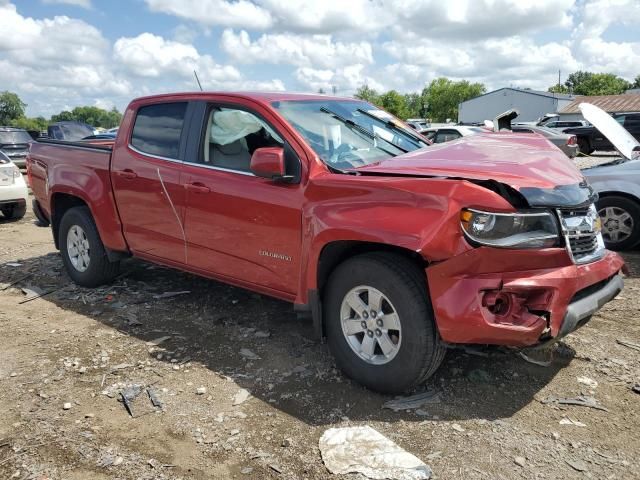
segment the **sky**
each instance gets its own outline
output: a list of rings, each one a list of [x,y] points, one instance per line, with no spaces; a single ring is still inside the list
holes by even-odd
[[[485,83],[489,90],[509,86],[544,89],[557,82],[559,69],[563,77],[576,70],[614,73],[632,81],[640,72],[640,0],[187,0],[0,0],[0,90],[16,91],[27,104],[28,116],[49,115],[84,104],[123,110],[132,98],[147,94],[198,89],[192,72],[196,70],[205,90],[248,90],[331,91],[334,86],[339,95],[351,96],[364,83],[377,90],[420,91],[426,83],[441,76]]]

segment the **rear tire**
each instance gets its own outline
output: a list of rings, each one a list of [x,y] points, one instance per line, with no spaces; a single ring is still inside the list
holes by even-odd
[[[372,253],[351,258],[337,267],[330,277],[325,296],[325,323],[329,347],[338,365],[346,375],[370,389],[382,393],[402,393],[420,384],[435,372],[444,358],[446,347],[440,340],[434,320],[424,273],[404,257],[392,254]],[[367,347],[373,342],[374,348]],[[350,308],[355,303],[358,307]]]
[[[59,245],[66,271],[76,284],[86,287],[95,287],[110,282],[119,272],[119,262],[110,262],[89,209],[83,206],[81,207],[74,207],[66,211],[61,219],[58,237]]]
[[[26,212],[26,205],[13,204],[9,206],[3,207],[1,211],[5,218],[9,220],[20,220],[25,216]]]
[[[578,138],[577,142],[579,148],[579,152],[584,154],[586,155],[590,155],[594,150],[591,146],[589,140],[585,138]]]
[[[597,203],[597,209],[602,222],[602,231],[605,244],[610,250],[624,250],[632,248],[640,242],[640,204],[637,202],[628,198],[619,196],[607,196],[600,199]]]

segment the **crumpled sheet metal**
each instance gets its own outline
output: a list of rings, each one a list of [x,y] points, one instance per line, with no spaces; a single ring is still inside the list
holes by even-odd
[[[340,474],[359,473],[370,479],[379,480],[419,480],[431,478],[432,472],[429,466],[413,455],[403,449],[374,429],[368,426],[358,426],[354,427],[332,428],[325,431],[319,441],[319,446],[324,464],[329,471],[334,474]]]

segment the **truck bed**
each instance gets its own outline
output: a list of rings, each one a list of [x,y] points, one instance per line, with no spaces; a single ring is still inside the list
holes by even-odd
[[[52,140],[33,142],[27,161],[28,176],[34,196],[45,215],[55,224],[55,203],[64,200],[66,195],[82,199],[91,210],[105,247],[117,250],[126,250],[126,243],[122,235],[120,221],[111,186],[110,169],[112,145],[97,145],[86,142],[71,142]]]

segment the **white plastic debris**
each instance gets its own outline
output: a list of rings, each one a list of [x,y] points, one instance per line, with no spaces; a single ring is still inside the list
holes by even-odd
[[[233,406],[236,406],[241,404],[248,400],[250,396],[251,395],[249,391],[245,389],[241,389],[234,395],[233,402]]]
[[[559,422],[560,425],[570,425],[580,427],[586,427],[587,425],[579,421],[571,419],[572,418],[562,418]]]
[[[596,388],[598,385],[597,381],[585,376],[579,376],[581,377],[577,377],[577,381],[580,383],[590,387],[591,388]]]
[[[387,479],[392,480],[414,480],[429,479],[432,474],[430,467],[413,455],[406,451],[374,429],[368,426],[358,426],[354,427],[332,428],[325,431],[318,442],[324,464],[329,471],[334,474],[340,474],[359,473],[370,479],[379,480]]]

